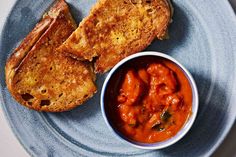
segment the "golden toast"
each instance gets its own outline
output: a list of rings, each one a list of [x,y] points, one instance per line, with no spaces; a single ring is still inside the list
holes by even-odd
[[[57,112],[67,111],[74,108],[93,96],[96,91],[96,87],[94,83],[95,77],[92,67],[89,63],[79,61],[67,56],[65,56],[61,53],[56,52],[56,48],[62,44],[76,28],[76,25],[70,13],[67,5],[64,0],[58,0],[53,6],[43,17],[41,21],[36,26],[15,50],[8,60],[5,69],[7,87],[14,98],[21,104],[29,108],[40,111]]]
[[[99,0],[91,10],[88,16],[81,22],[79,26],[58,50],[80,60],[95,61],[95,72],[104,73],[114,66],[117,62],[129,55],[143,50],[150,44],[155,37],[162,39],[166,34],[167,28],[171,18],[171,9],[167,0]]]

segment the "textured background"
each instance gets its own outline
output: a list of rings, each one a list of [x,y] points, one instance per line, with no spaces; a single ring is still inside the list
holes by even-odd
[[[15,156],[22,157],[27,157],[29,156],[14,136],[7,124],[7,123],[1,110],[0,111],[0,148],[1,156],[4,157],[11,157]],[[236,156],[236,148],[235,150],[236,142],[236,124],[235,124],[228,135],[224,141],[214,154],[213,157],[219,157],[223,156],[232,157]],[[12,5],[13,0],[6,0],[3,2],[1,2],[0,11],[0,21],[4,20],[9,11],[9,10],[13,4]],[[229,0],[231,3],[234,9],[235,12],[236,10],[236,0]],[[0,24],[0,29],[1,31],[2,24]]]

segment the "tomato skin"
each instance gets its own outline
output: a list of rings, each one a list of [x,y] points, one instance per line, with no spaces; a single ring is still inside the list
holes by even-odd
[[[143,68],[143,69],[138,70],[138,74],[141,80],[147,84],[149,83],[150,76],[149,75],[147,71]]]
[[[177,133],[182,127],[188,119],[191,114],[192,98],[192,92],[191,87],[187,79],[179,67],[170,61],[164,60],[157,60],[157,61],[135,68],[127,68],[123,74],[116,96],[115,105],[115,112],[112,116],[116,116],[114,122],[119,131],[129,138],[137,142],[152,143],[166,140],[177,134]]]
[[[120,90],[120,95],[118,97],[118,102],[127,105],[132,105],[136,103],[134,102],[137,102],[143,91],[144,87],[144,83],[142,81],[137,75],[134,70],[129,70],[125,76],[124,83],[123,81],[122,88]]]
[[[169,71],[171,70],[161,64],[152,64],[148,67],[147,71],[149,74],[155,78],[159,78],[157,79],[156,80],[156,85],[165,85],[167,91],[172,92],[176,90],[177,82],[174,75],[173,71]]]

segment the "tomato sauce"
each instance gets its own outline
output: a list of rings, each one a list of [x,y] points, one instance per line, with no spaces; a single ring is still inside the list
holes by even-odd
[[[128,138],[138,142],[151,143],[163,141],[168,139],[177,134],[177,132],[181,129],[188,119],[191,114],[192,102],[192,94],[191,87],[188,80],[181,69],[174,63],[164,59],[154,59],[150,57],[146,57],[145,59],[134,61],[129,63],[128,66],[122,67],[114,76],[109,84],[106,95],[108,107],[107,108],[109,114],[108,116],[111,120],[112,125]]]

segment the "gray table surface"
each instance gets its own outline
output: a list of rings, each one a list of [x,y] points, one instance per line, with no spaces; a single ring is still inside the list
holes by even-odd
[[[22,147],[14,136],[6,122],[6,120],[3,115],[2,111],[0,109],[0,142],[0,152],[2,157],[11,157],[15,156],[22,157],[27,157],[29,156]],[[220,146],[212,156],[213,157],[236,157],[236,122],[225,139]],[[235,12],[236,14],[236,0],[229,0]],[[2,13],[5,11],[1,10],[0,11]],[[10,1],[12,0],[8,0],[8,2]]]

